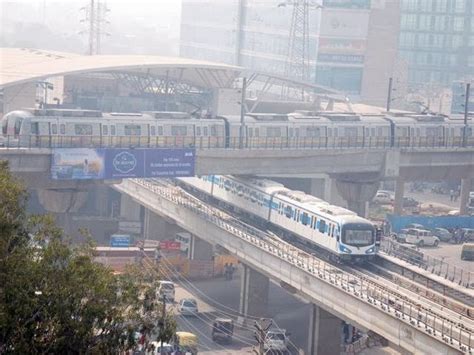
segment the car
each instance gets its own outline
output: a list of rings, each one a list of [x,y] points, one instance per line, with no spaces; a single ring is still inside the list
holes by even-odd
[[[464,233],[464,240],[468,242],[470,241],[474,241],[474,229],[468,228],[462,228],[462,233]]]
[[[157,341],[154,341],[149,344],[148,348],[144,353],[148,355],[162,355],[160,354],[170,355],[174,354],[174,346],[170,344],[164,342],[163,344],[163,348],[161,347],[161,343]]]
[[[161,300],[162,299],[164,298],[165,300],[166,301],[174,303],[175,297],[175,287],[172,281],[165,281],[161,280],[160,282],[159,280],[159,286],[157,287],[156,294],[157,298]]]
[[[431,231],[434,236],[438,237],[441,241],[446,242],[452,241],[451,240],[453,236],[451,232],[444,228],[435,228]]]
[[[425,228],[422,224],[414,223],[410,223],[412,224],[408,224],[405,228],[406,229],[425,229]]]
[[[198,312],[198,307],[197,302],[195,299],[191,298],[184,298],[186,299],[182,299],[179,303],[178,309],[180,313],[184,316],[196,316]]]
[[[404,197],[403,200],[403,207],[417,207],[420,203],[416,200],[414,198],[408,197]]]
[[[419,247],[428,246],[432,246],[437,247],[439,244],[439,238],[433,235],[429,230],[421,229],[411,228],[406,235],[406,243],[410,244],[414,244]]]
[[[474,260],[474,244],[472,243],[464,243],[462,247],[461,258],[462,260],[466,260],[470,261]]]
[[[289,338],[290,334],[284,329],[269,329],[266,334],[264,344],[264,349],[266,354],[274,353],[279,354],[289,354],[288,348]]]
[[[378,190],[380,191],[377,191],[376,195],[373,200],[374,203],[381,204],[390,204],[393,202],[394,198],[394,196],[392,192],[383,190]]]

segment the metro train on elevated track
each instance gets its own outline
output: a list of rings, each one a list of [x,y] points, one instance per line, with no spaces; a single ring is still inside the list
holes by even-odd
[[[270,180],[238,177],[232,176],[209,175],[200,177],[178,178],[178,182],[187,188],[212,197],[264,222],[274,225],[289,238],[297,238],[302,242],[318,249],[333,259],[339,261],[359,263],[374,259],[376,253],[376,231],[373,223],[344,208],[332,205],[325,201],[300,191],[293,191],[286,188],[281,184]]]
[[[297,111],[289,114],[246,114],[244,122],[242,139],[240,137],[241,125],[239,116],[199,117],[183,112],[104,113],[90,110],[40,109],[26,109],[7,113],[1,121],[2,133],[10,145],[51,147],[58,146],[82,146],[103,147],[112,146],[165,147],[194,146],[200,148],[288,148],[401,147],[455,147],[463,145],[474,146],[474,139],[471,128],[464,125],[462,120],[455,120],[442,115],[426,114],[363,115],[351,113]]]

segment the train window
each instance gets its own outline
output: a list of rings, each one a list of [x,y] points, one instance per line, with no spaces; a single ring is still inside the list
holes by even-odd
[[[285,212],[284,212],[286,217],[290,219],[292,218],[293,212],[291,206],[290,207],[289,205],[285,207]]]
[[[306,132],[307,137],[312,137],[319,138],[321,135],[321,131],[319,127],[308,127],[307,130],[307,134]]]
[[[108,135],[108,127],[107,125],[103,125],[102,128],[102,134],[104,135]]]
[[[90,124],[75,124],[74,129],[75,135],[92,135],[92,130],[93,132],[92,125]]]
[[[249,128],[248,131],[248,135],[249,137],[253,137],[253,128]]]
[[[65,124],[60,124],[60,133],[61,135],[65,135]]]
[[[151,133],[149,133],[153,136],[156,136],[156,127],[154,126],[150,126]]]
[[[158,126],[158,135],[161,136],[163,135],[163,127],[162,126]]]
[[[33,134],[38,135],[39,133],[39,123],[37,122],[33,122],[31,125],[31,134]]]
[[[171,126],[171,135],[174,136],[186,136],[187,134],[187,126]]]
[[[110,128],[110,134],[113,136],[117,135],[116,134],[116,129],[115,125],[111,125]]]
[[[255,137],[259,137],[259,128],[255,128],[254,134],[255,132]]]
[[[124,128],[124,134],[127,136],[140,136],[141,134],[141,126],[139,125],[125,125]]]
[[[52,124],[51,128],[52,134],[55,134],[55,136],[58,132],[57,128],[57,124]]]
[[[299,134],[300,130],[299,128],[295,128],[295,136],[298,137],[299,137],[300,133]]]
[[[438,132],[438,127],[427,127],[426,130],[426,135],[429,137],[435,137],[439,135]]]
[[[281,128],[279,127],[267,127],[267,136],[270,137],[281,137]]]
[[[305,212],[303,212],[301,219],[301,221],[303,225],[307,225],[309,224],[311,219],[310,219],[309,215]]]
[[[326,222],[324,220],[320,220],[320,222],[318,228],[319,232],[324,233],[325,231],[326,226]]]
[[[217,136],[217,126],[213,125],[212,127],[211,125],[211,136]]]
[[[14,134],[16,135],[20,134],[21,127],[23,119],[24,118],[17,118],[15,122],[14,129]],[[54,133],[57,134],[57,133],[58,132]]]
[[[196,135],[199,136],[201,135],[201,127],[196,127]]]
[[[357,127],[348,127],[344,128],[344,135],[347,137],[357,137]]]

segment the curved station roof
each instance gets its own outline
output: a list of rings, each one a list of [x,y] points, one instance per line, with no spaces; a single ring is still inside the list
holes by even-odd
[[[165,77],[187,83],[194,86],[210,88],[219,87],[228,87],[241,72],[241,68],[223,64],[176,57],[149,56],[137,55],[101,55],[87,56],[69,53],[34,49],[18,48],[0,48],[0,88],[43,79],[49,77],[88,73],[127,73],[135,75],[150,75],[160,77]]]

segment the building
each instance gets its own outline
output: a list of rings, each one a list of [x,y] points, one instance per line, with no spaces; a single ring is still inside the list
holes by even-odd
[[[385,101],[388,78],[392,75],[397,55],[397,49],[399,25],[399,0],[323,0],[323,9],[310,8],[310,63],[313,69],[311,77],[316,83],[343,91],[355,98],[373,104],[381,104]],[[180,56],[224,62],[280,75],[285,74],[285,64],[288,52],[288,35],[290,29],[292,6],[277,6],[284,1],[254,0],[183,0],[181,33]],[[384,36],[383,40],[376,35],[382,32]]]
[[[433,96],[436,90],[436,86],[443,87],[450,87],[455,80],[469,79],[474,73],[474,23],[473,19],[474,13],[474,5],[472,0],[401,0],[401,23],[399,45],[399,55],[408,62],[408,80],[411,86],[417,88],[428,85],[432,87],[429,94]]]

